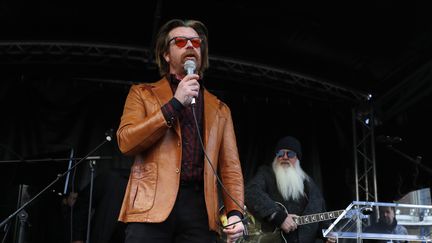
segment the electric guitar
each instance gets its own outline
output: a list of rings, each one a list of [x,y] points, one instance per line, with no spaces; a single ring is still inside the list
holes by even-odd
[[[309,224],[334,219],[340,216],[344,211],[345,210],[335,210],[337,211],[332,211],[301,216],[295,217],[293,219],[294,221],[298,226],[301,225]],[[275,228],[272,232],[272,234],[280,234],[281,237],[285,243],[287,242],[284,231],[279,228]],[[280,207],[284,209],[284,210],[288,215],[288,211],[282,203],[276,202]]]
[[[250,217],[245,226],[247,230],[249,235],[239,242],[276,242],[280,235],[284,242],[287,242],[283,231],[279,228],[275,228],[269,229],[268,224],[264,224],[257,220],[252,214],[248,213],[247,217]],[[337,211],[332,211],[300,216],[293,218],[294,222],[298,225],[302,225],[324,221],[334,219],[340,216],[345,210],[335,210]],[[226,216],[222,207],[219,212],[222,225],[226,224]],[[284,205],[278,202],[275,203],[282,208],[287,212],[287,211]]]
[[[309,215],[299,216],[294,218],[294,222],[298,225],[302,225],[312,223],[329,220],[334,219],[340,216],[344,211],[345,210],[339,210],[335,211],[331,211],[322,213],[313,214]]]

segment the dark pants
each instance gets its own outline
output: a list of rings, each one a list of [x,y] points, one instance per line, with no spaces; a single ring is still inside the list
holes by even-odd
[[[191,185],[183,185],[180,188],[176,202],[172,211],[168,218],[163,223],[128,223],[126,230],[126,238],[125,243],[212,243],[216,242],[217,235],[214,231],[209,231],[207,211],[206,210],[203,189],[204,188]]]

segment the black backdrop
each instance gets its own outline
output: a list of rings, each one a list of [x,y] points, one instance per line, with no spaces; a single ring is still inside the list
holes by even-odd
[[[333,102],[315,100],[296,95],[263,88],[248,89],[245,84],[236,86],[219,80],[207,80],[206,86],[231,107],[243,171],[246,182],[252,177],[260,164],[267,163],[272,159],[274,143],[282,136],[293,135],[302,141],[304,158],[301,165],[318,183],[322,188],[329,210],[343,209],[355,199],[354,178],[354,167],[352,157],[352,138],[351,103],[342,101]],[[79,80],[66,75],[27,74],[5,75],[0,90],[0,106],[2,111],[0,145],[0,160],[13,160],[43,158],[67,158],[72,147],[75,151],[75,157],[82,157],[105,140],[105,132],[110,129],[117,129],[124,102],[130,86],[129,82],[105,82]],[[46,161],[36,163],[16,162],[1,163],[0,175],[1,185],[0,218],[4,219],[17,208],[18,184],[28,184],[33,194],[55,179],[56,175],[66,169],[67,162]],[[61,198],[50,190],[42,198],[29,206],[31,229],[35,232],[34,242],[55,242],[63,236]],[[94,155],[111,156],[111,160],[97,161],[96,174],[112,169],[130,168],[130,158],[123,157],[119,152],[115,141],[103,145]],[[75,185],[78,190],[89,184],[89,168],[86,162],[77,167]],[[60,181],[55,187],[56,192],[63,189],[64,181]],[[148,79],[153,81],[154,75]]]

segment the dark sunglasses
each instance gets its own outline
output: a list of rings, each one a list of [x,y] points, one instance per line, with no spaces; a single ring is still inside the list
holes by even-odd
[[[182,48],[186,46],[188,41],[191,41],[191,43],[194,48],[198,48],[201,46],[202,40],[200,37],[190,37],[192,38],[181,36],[176,36],[178,37],[174,37],[169,40],[169,43],[174,40],[175,45],[180,48]]]
[[[276,154],[277,157],[280,158],[284,157],[285,155],[286,154],[289,159],[290,157],[290,159],[295,157],[297,156],[296,152],[293,151],[279,150]]]

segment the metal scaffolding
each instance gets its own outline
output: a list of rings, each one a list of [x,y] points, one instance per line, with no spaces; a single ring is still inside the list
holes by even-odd
[[[356,194],[356,201],[373,201],[378,202],[377,182],[376,173],[375,144],[375,140],[374,129],[376,121],[371,104],[367,103],[352,110],[353,142],[354,166],[355,172]]]

